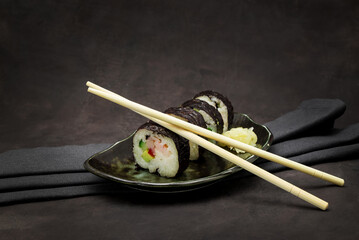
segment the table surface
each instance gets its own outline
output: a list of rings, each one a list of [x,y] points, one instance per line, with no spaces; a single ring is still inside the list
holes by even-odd
[[[202,90],[213,89],[226,95],[232,102],[236,111],[250,114],[258,123],[265,123],[297,107],[301,101],[312,98],[340,98],[347,104],[347,111],[336,123],[336,128],[359,122],[359,70],[359,4],[355,1],[137,1],[0,1],[0,153],[12,149],[94,143],[111,143],[123,138],[135,130],[145,119],[125,109],[86,93],[85,81],[92,81],[136,101],[160,110],[180,104]],[[276,173],[281,177],[328,201],[330,205],[326,212],[317,209],[254,176],[216,184],[202,190],[179,194],[165,194],[133,193],[110,196],[102,195],[0,206],[0,239],[184,239],[252,239],[358,239],[359,201],[359,159],[349,159],[345,161],[320,164],[314,167],[344,178],[347,184],[340,188],[291,170]]]

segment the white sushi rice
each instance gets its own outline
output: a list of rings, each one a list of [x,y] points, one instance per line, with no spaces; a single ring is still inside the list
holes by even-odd
[[[199,156],[199,146],[196,144],[190,141],[189,142],[190,153],[189,160],[198,160]]]
[[[175,144],[172,139],[158,134],[154,132],[150,131],[146,129],[141,129],[136,132],[133,138],[133,152],[135,159],[136,163],[141,167],[149,170],[149,172],[153,173],[157,171],[161,176],[168,177],[174,177],[177,173],[179,169],[179,165],[178,152]],[[139,144],[140,140],[146,143],[146,136],[151,136],[156,138],[161,139],[161,143],[165,144],[169,147],[167,149],[168,153],[164,154],[160,151],[156,151],[155,147],[155,157],[151,160],[149,162],[145,161],[142,157],[143,151]]]
[[[227,107],[223,102],[223,101],[218,98],[214,96],[210,96],[204,95],[205,96],[200,96],[196,98],[198,99],[206,102],[217,109],[221,115],[223,120],[223,132],[227,131],[228,129],[228,111]]]
[[[208,114],[204,111],[202,110],[198,110],[198,112],[202,115],[207,126],[207,128],[209,128],[213,131],[217,133],[218,132],[217,130],[217,126],[215,120]]]

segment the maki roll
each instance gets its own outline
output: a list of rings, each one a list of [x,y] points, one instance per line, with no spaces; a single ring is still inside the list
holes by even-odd
[[[206,124],[207,129],[218,133],[222,133],[223,129],[223,121],[221,116],[218,110],[217,109],[206,102],[198,99],[192,99],[187,101],[182,104],[183,107],[189,107],[198,112],[202,115],[204,120]]]
[[[152,173],[156,172],[165,177],[174,177],[184,171],[188,167],[189,161],[189,147],[188,140],[185,139],[157,124],[152,122],[147,122],[138,128],[133,138],[133,153],[136,164]]]
[[[171,107],[164,112],[168,114],[176,117],[180,119],[196,125],[201,127],[206,128],[206,124],[202,115],[198,112],[189,107]],[[190,141],[189,142],[190,153],[189,160],[197,160],[199,157],[200,153],[200,149],[198,145]]]
[[[189,164],[189,160],[197,160],[203,150],[197,144],[193,143],[169,130],[151,121],[149,121],[139,127],[133,137],[133,153],[136,164],[140,167],[147,170],[152,173],[157,173],[161,176],[166,177],[176,177],[186,169]],[[221,134],[228,130],[233,121],[233,108],[231,102],[225,96],[213,91],[204,91],[195,95],[194,98],[185,102],[179,107],[172,107],[167,109],[164,113],[168,114],[188,122]]]
[[[223,95],[217,92],[211,91],[212,90],[208,90],[199,93],[194,96],[194,99],[198,99],[206,102],[212,106],[216,108],[221,115],[223,120],[223,132],[226,132],[232,124],[233,120],[234,113],[233,112],[233,107],[230,101]]]

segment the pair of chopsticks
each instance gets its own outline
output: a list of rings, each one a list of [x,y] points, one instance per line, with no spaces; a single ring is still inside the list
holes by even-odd
[[[87,82],[88,92],[101,97],[125,107],[151,120],[202,147],[235,164],[265,180],[321,209],[325,210],[329,207],[327,202],[307,192],[284,180],[241,158],[197,135],[200,135],[217,141],[229,146],[235,147],[255,155],[316,177],[330,182],[340,186],[344,186],[344,180],[340,178],[293,161],[232,139],[219,134],[189,123],[169,115],[129,100],[115,93],[101,87],[91,82]]]

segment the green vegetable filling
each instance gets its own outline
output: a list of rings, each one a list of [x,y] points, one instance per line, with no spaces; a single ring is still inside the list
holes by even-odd
[[[143,151],[147,150],[147,147],[144,141],[142,141],[142,138],[139,142],[139,146]]]
[[[149,154],[149,150],[147,149],[142,153],[141,157],[147,162],[149,162],[155,157],[153,157]]]

